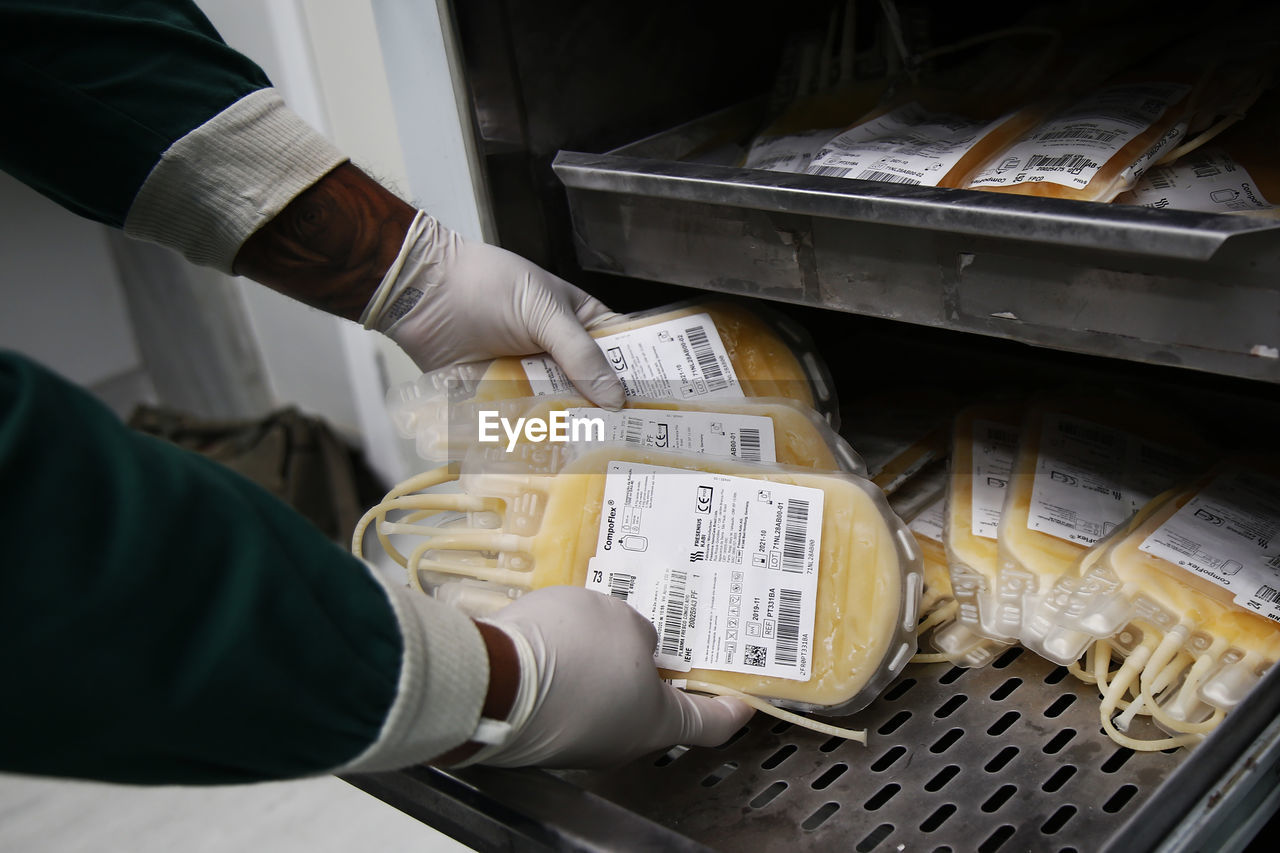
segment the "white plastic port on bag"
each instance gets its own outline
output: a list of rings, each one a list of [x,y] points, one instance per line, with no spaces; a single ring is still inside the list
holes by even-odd
[[[1051,628],[1034,650],[1067,666],[1086,654],[1083,674],[1093,677],[1104,691],[1104,728],[1126,690],[1137,694],[1113,724],[1121,733],[1135,714],[1150,714],[1178,743],[1155,742],[1158,748],[1197,740],[1238,704],[1280,655],[1280,549],[1272,544],[1280,525],[1280,477],[1275,462],[1228,460],[1188,485],[1168,491],[1146,505],[1134,518],[1088,552],[1075,571],[1059,579],[1036,612]],[[1123,661],[1118,671],[1109,672],[1112,657]]]
[[[953,423],[951,439],[951,466],[943,542],[956,608],[954,621],[935,630],[931,641],[941,654],[957,665],[983,667],[1012,642],[1010,634],[998,626],[1000,607],[997,536],[1001,513],[1016,452],[1018,437],[1025,411],[1021,404],[1001,402],[972,405],[958,413]]]

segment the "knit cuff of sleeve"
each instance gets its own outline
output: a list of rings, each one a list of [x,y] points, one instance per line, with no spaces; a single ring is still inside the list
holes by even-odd
[[[228,273],[244,240],[274,217],[299,194],[349,158],[287,107],[274,88],[254,91],[173,143],[153,168],[130,206],[123,229],[127,235],[173,248],[195,264],[211,266]]]
[[[376,741],[361,754],[333,772],[372,772],[400,768],[428,761],[467,741],[476,729],[488,688],[488,658],[483,638],[471,619],[455,608],[406,587],[393,585],[371,566],[370,570],[386,590],[401,630],[404,644],[397,694]]]

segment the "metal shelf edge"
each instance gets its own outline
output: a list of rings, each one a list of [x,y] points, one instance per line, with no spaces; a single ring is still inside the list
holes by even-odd
[[[1050,245],[1192,261],[1210,261],[1235,235],[1268,232],[1280,234],[1280,223],[1239,217],[1140,208],[962,190],[909,186],[603,154],[559,151],[551,166],[566,188],[705,203],[989,237],[997,237]]]

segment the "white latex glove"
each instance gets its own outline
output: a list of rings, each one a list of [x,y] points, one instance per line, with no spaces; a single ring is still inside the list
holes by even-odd
[[[420,210],[405,237],[403,247],[359,320],[366,326],[387,333],[424,372],[455,363],[475,361],[500,356],[548,352],[585,396],[598,405],[617,410],[624,404],[623,387],[586,327],[615,315],[585,292],[512,252],[482,243],[468,241]]]
[[[579,587],[561,586],[527,593],[486,620],[512,638],[521,661],[521,681],[510,719],[514,731],[502,746],[487,747],[467,762],[509,767],[532,765],[572,768],[597,767],[620,763],[674,744],[712,746],[724,742],[752,716],[752,709],[738,699],[691,695],[661,682],[653,658],[657,635],[653,625],[629,606],[609,596]]]

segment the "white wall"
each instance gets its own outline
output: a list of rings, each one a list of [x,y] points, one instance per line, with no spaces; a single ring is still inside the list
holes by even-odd
[[[327,136],[360,166],[403,196],[411,198],[373,12],[368,0],[276,0],[197,0],[227,42],[260,64],[293,110]],[[345,431],[360,435],[371,467],[390,483],[422,468],[409,443],[395,437],[383,404],[388,385],[413,379],[419,374],[410,360],[386,338],[292,302],[247,282],[243,288],[244,302],[277,396],[321,413]]]
[[[341,339],[341,320],[303,305],[252,282],[238,279],[246,316],[254,335],[274,398],[279,403],[295,404],[305,411],[322,416],[349,437],[358,438],[362,432]],[[289,104],[312,124],[323,131],[323,116],[318,114],[305,53],[300,56],[280,53],[274,9],[289,8],[290,2],[266,4],[257,0],[199,0],[198,4],[227,43],[258,63],[281,91]],[[214,278],[221,274],[205,270],[200,275]]]
[[[7,174],[0,171],[0,347],[19,351],[80,385],[96,392],[122,416],[132,408],[131,397],[150,398],[152,393],[134,337],[116,267],[108,245],[106,227],[74,215]]]

